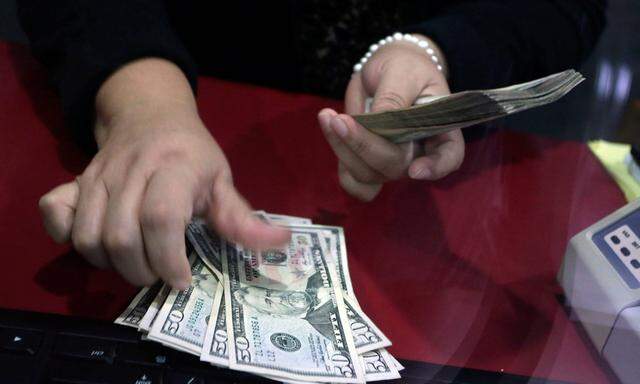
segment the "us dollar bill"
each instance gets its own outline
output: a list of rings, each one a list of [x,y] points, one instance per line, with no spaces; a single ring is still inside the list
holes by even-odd
[[[346,259],[346,251],[344,256],[339,255],[345,250],[344,239],[342,228],[334,227],[329,231],[325,230],[332,227],[322,226],[315,226],[323,229],[325,234],[326,248],[332,255],[331,267],[337,269],[336,276],[344,276],[339,279],[343,292],[343,296],[357,352],[361,354],[365,352],[390,346],[391,342],[386,336],[365,313],[361,308],[357,301],[353,292],[348,270]],[[351,289],[351,294],[345,291]]]
[[[390,346],[391,342],[377,327],[371,319],[367,317],[363,311],[358,310],[353,302],[353,300],[346,296],[344,296],[344,301],[346,308],[349,323],[351,331],[358,354]]]
[[[265,213],[265,214],[269,221],[275,224],[298,225],[311,225],[312,221],[307,218],[294,216],[275,214],[269,213]]]
[[[114,323],[131,327],[138,328],[141,321],[157,295],[160,291],[163,285],[161,281],[149,287],[145,287],[137,294],[129,305],[115,321]]]
[[[364,372],[356,351],[337,277],[328,262],[322,246],[323,236],[322,231],[304,227],[289,226],[293,238],[286,249],[256,252],[231,245],[223,247],[222,262],[225,279],[225,295],[230,367],[234,369],[293,380],[350,383],[363,382]]]
[[[319,229],[325,231],[325,236],[329,237],[329,250],[332,255],[332,259],[336,267],[340,284],[342,290],[357,303],[350,276],[349,269],[345,237],[343,228],[335,226],[313,225],[313,228]]]
[[[157,341],[161,343],[199,356],[203,347],[206,329],[214,299],[220,285],[216,277],[201,259],[192,253],[189,258],[191,266],[192,281],[190,287],[182,291],[172,289],[152,325],[148,335],[149,339]]]
[[[554,102],[568,93],[584,79],[581,74],[573,70],[567,70],[543,78],[498,89],[466,91],[449,95],[422,97],[415,101],[412,107],[383,112],[369,113],[372,99],[365,101],[365,114],[353,116],[355,120],[370,131],[396,143],[421,139],[453,130],[467,127]]]
[[[200,359],[219,366],[229,367],[228,342],[228,336],[226,324],[226,315],[223,289],[222,284],[216,294],[213,304],[210,318],[208,323],[203,347]]]
[[[280,223],[286,226],[308,227],[314,230],[321,230],[325,231],[324,235],[327,242],[328,251],[331,252],[331,258],[336,265],[341,289],[345,293],[351,297],[357,303],[349,272],[345,235],[342,227],[312,224],[310,223],[300,224],[294,220],[284,220]]]
[[[171,289],[168,285],[164,284],[153,300],[150,304],[145,313],[138,326],[138,331],[148,332],[160,309],[164,303]]]
[[[186,236],[197,253],[214,273],[221,282],[223,278],[220,254],[221,244],[221,238],[209,229],[204,219],[196,218],[187,227]],[[276,224],[311,224],[311,220],[301,217],[273,214],[268,213],[264,211],[255,211],[254,214],[266,221]]]
[[[385,349],[380,349],[378,350],[369,351],[359,355],[360,359],[365,371],[365,379],[367,382],[387,380],[398,379],[400,375],[394,363],[393,358]]]
[[[221,240],[218,235],[210,231],[204,220],[200,219],[194,219],[187,227],[186,235],[189,241],[194,248],[197,254],[207,266],[216,276],[219,281],[222,281],[222,270],[220,253],[221,251]]]
[[[357,352],[360,354],[365,352],[390,346],[391,342],[375,324],[360,308],[356,301],[346,295],[343,295],[348,318]],[[228,359],[227,348],[228,338],[226,332],[224,313],[224,299],[218,301],[214,301],[211,318],[218,320],[215,322],[210,322],[208,326],[201,360],[220,365],[224,365],[228,364]],[[335,238],[331,237],[332,243],[331,247],[335,250],[336,240],[339,242],[339,235],[336,231]],[[220,308],[216,308],[219,304]]]
[[[389,359],[392,363],[395,366],[396,370],[401,371],[405,369],[405,368],[393,355],[389,354],[388,353]]]
[[[358,355],[365,370],[365,382],[371,382],[398,379],[400,375],[394,361],[395,360],[390,353],[386,351],[386,349],[366,352],[366,354]],[[270,379],[279,381],[290,384],[309,384],[312,383],[308,381],[282,380],[282,378],[271,376],[264,376]]]
[[[344,232],[341,227],[330,226],[306,225],[297,227],[323,231],[323,236],[327,244],[325,248],[331,253],[332,267],[335,263],[341,289],[348,294],[343,296],[357,352],[361,353],[389,346],[391,342],[375,324],[362,310],[356,300],[349,274]],[[214,250],[220,240],[215,234],[203,230],[199,241],[204,244],[200,247]],[[203,355],[214,363],[222,363],[222,358],[210,351]],[[218,251],[213,251],[209,257],[212,265],[221,265]],[[285,218],[282,222],[290,226],[300,220],[286,216],[280,216]],[[272,215],[258,210],[255,214],[267,217]],[[216,333],[221,336],[225,332],[219,327]],[[226,342],[217,346],[226,345]]]

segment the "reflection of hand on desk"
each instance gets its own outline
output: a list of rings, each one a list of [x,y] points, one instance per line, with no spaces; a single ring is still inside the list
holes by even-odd
[[[230,127],[215,134],[233,169],[236,186],[256,207],[313,218],[315,222],[342,225],[347,233],[352,279],[362,306],[393,341],[392,352],[398,357],[578,382],[605,383],[607,378],[554,296],[560,291],[554,280],[568,237],[624,203],[624,198],[583,144],[557,141],[505,131],[468,144],[466,162],[456,174],[433,184],[400,181],[389,185],[374,202],[365,205],[348,198],[340,188],[335,173],[336,163],[319,130],[315,129],[315,111],[329,103],[337,108],[339,103],[313,97],[202,78],[199,105],[205,125]],[[0,131],[0,162],[4,163],[0,186],[0,242],[3,246],[5,268],[0,281],[0,306],[113,319],[128,302],[135,290],[112,272],[91,268],[66,246],[55,245],[43,231],[37,208],[37,199],[51,187],[79,175],[89,159],[61,128],[61,118],[53,96],[48,90],[42,71],[22,47],[0,44],[0,75],[3,80],[0,96],[3,126],[11,127]]]

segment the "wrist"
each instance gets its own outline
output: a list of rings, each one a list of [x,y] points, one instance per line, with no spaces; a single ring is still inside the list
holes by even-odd
[[[95,120],[94,135],[99,146],[120,127],[135,125],[143,128],[146,124],[133,124],[137,121],[148,121],[163,116],[197,116],[197,107],[190,85],[181,70],[174,64],[164,59],[152,58],[144,58],[127,64],[116,71],[103,83],[96,95],[95,104]]]
[[[426,36],[421,34],[413,33],[412,35],[420,40],[428,43],[429,47],[433,52],[426,50],[424,51],[429,57],[433,62],[433,57],[438,58],[436,64],[441,66],[441,71],[446,79],[448,78],[449,72],[448,64],[445,56],[443,52],[437,43],[430,38]]]
[[[363,56],[359,62],[354,65],[353,69],[355,74],[362,71],[364,67],[374,56],[379,55],[379,51],[396,50],[408,51],[424,57],[429,64],[446,78],[448,73],[447,63],[441,50],[433,40],[421,34],[404,34],[397,32],[389,36],[370,46],[368,52]]]

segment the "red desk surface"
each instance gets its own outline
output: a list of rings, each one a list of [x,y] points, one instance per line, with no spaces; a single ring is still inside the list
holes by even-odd
[[[623,196],[583,143],[558,141],[505,131],[468,144],[465,165],[455,174],[437,183],[402,181],[387,185],[373,203],[356,202],[340,189],[336,175],[336,161],[316,124],[316,111],[325,106],[340,107],[337,101],[203,78],[200,84],[199,104],[202,117],[228,155],[239,189],[258,210],[311,217],[315,222],[345,227],[352,281],[362,306],[394,343],[391,352],[401,358],[586,383],[608,383],[606,372],[555,297],[561,292],[555,278],[569,237],[624,204]],[[37,209],[37,199],[52,187],[79,174],[89,159],[64,131],[57,99],[48,85],[45,74],[24,47],[0,43],[0,253],[0,307],[114,319],[137,291],[112,272],[93,269],[67,246],[57,246],[45,235]]]

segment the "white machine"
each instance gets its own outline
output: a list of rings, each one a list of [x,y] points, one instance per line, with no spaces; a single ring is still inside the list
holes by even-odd
[[[581,324],[598,351],[623,383],[640,383],[640,200],[636,200],[620,209],[573,237],[568,246],[558,279],[563,288],[572,313]]]

